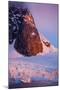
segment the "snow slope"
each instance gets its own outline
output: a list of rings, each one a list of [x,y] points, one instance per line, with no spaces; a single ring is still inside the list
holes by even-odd
[[[51,53],[49,54],[57,52],[57,48],[54,47],[54,45],[52,45],[48,39],[41,33],[39,33],[40,37],[43,47],[43,52],[41,53],[36,54],[39,55],[43,55],[48,54]],[[50,47],[46,46],[44,42],[46,42],[50,44],[50,46],[48,46]]]

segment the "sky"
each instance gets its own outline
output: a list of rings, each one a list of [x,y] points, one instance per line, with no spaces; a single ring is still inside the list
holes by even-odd
[[[10,2],[11,4],[9,5],[13,5],[12,4],[17,6],[18,7],[25,7],[29,8],[30,12],[31,10],[32,15],[33,15],[37,30],[43,34],[55,47],[58,47],[58,4],[51,4],[37,3],[29,3],[25,2],[27,3],[15,2]]]

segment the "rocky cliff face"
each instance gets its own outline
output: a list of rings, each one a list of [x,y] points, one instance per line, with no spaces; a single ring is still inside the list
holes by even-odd
[[[43,47],[42,43],[40,39],[40,37],[35,25],[34,19],[31,13],[28,9],[19,9],[19,10],[14,7],[12,7],[10,8],[9,17],[9,43],[11,44],[15,38],[15,42],[14,47],[17,52],[26,56],[29,56],[38,55],[36,54],[40,52],[41,54],[43,51]]]

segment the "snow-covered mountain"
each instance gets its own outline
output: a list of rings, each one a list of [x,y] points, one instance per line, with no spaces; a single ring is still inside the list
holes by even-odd
[[[41,33],[39,33],[40,37],[43,47],[43,52],[41,53],[36,54],[39,55],[43,55],[51,53],[49,54],[53,53],[56,53],[57,52],[57,48],[54,47],[54,45],[52,45],[50,41]]]
[[[20,9],[22,8],[19,9],[14,6],[10,7],[9,8],[9,42],[10,46],[9,44],[10,48],[11,46],[10,50],[9,55],[12,54],[10,57],[10,59],[12,55],[15,56],[20,56],[21,54],[25,56],[30,56],[43,55],[54,52],[58,51],[57,50],[49,41],[50,40],[48,40],[43,36],[45,35],[43,35],[40,33],[39,33],[35,24],[34,18],[31,13],[28,9],[29,8],[22,9],[24,8]],[[14,45],[11,45],[12,44],[14,43]],[[40,34],[40,38],[39,36]],[[13,48],[11,47],[13,46]]]

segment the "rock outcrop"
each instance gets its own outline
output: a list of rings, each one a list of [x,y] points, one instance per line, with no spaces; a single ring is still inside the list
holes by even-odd
[[[13,7],[13,8],[14,9],[10,8],[11,9],[9,13],[10,13],[11,16],[9,16],[9,26],[10,24],[9,29],[9,37],[10,45],[12,40],[12,43],[15,38],[15,42],[14,47],[18,53],[22,54],[26,56],[31,56],[38,55],[36,54],[40,52],[41,54],[43,51],[43,47],[41,42],[40,37],[35,24],[34,19],[31,13],[28,9],[22,9],[20,8],[19,10]]]

